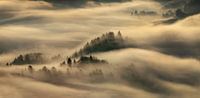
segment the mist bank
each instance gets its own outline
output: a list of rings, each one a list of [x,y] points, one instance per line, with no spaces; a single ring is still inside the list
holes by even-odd
[[[182,6],[183,0],[170,0],[175,6],[171,7],[165,6],[169,4],[169,0],[165,0],[161,2],[156,2],[162,0],[136,0],[132,1],[128,0],[112,0],[108,1],[104,0],[96,0],[92,2],[88,2],[85,0],[64,0],[61,5],[57,0],[0,0],[0,11],[1,15],[0,20],[0,84],[1,91],[0,98],[9,98],[13,97],[18,98],[80,98],[154,98],[199,98],[200,84],[200,63],[199,59],[200,53],[200,22],[200,15],[198,14],[186,17],[171,24],[163,24],[161,21],[167,19],[161,15],[167,10]],[[60,66],[60,61],[52,63],[48,62],[44,64],[37,64],[33,66],[26,63],[22,66],[6,66],[5,64],[12,61],[17,57],[21,58],[20,54],[25,55],[31,53],[43,53],[47,54],[46,56],[51,57],[60,54],[63,56],[61,62],[81,47],[87,42],[107,32],[116,32],[120,31],[124,38],[127,38],[126,43],[129,47],[113,50],[100,52],[91,54],[97,57],[108,61],[108,64],[102,64],[98,65],[92,64],[70,67],[66,65]],[[154,15],[145,14],[141,15],[131,14],[134,12],[144,12],[148,11],[158,13]]]
[[[79,49],[87,41],[92,39],[103,33],[111,31],[118,32],[120,29],[125,38],[127,36],[131,39],[127,43],[132,45],[133,47],[137,46],[139,48],[147,49],[151,49],[168,54],[179,56],[188,57],[199,57],[199,40],[198,36],[200,31],[198,27],[200,24],[198,23],[199,15],[195,15],[181,20],[174,24],[168,25],[154,25],[153,22],[161,21],[159,19],[155,19],[152,17],[157,17],[163,19],[159,16],[143,16],[139,17],[135,16],[130,16],[130,12],[126,12],[131,8],[138,9],[143,9],[148,8],[153,10],[160,11],[161,5],[155,2],[136,1],[120,4],[114,4],[110,6],[103,5],[100,7],[90,8],[59,10],[52,10],[29,8],[26,10],[15,11],[13,18],[8,18],[9,21],[5,21],[1,26],[1,35],[1,52],[10,52],[21,49],[26,50],[33,50],[35,49],[40,50],[45,50],[46,48],[61,49],[66,49],[66,54],[70,54],[67,50]],[[43,17],[41,18],[33,19],[33,20],[26,18],[28,17]],[[88,26],[84,26],[87,22]],[[153,5],[155,7],[149,7]],[[106,8],[108,11],[104,11]]]
[[[114,96],[117,98],[122,98],[120,97],[129,98],[135,97],[138,98],[144,98],[148,97],[153,98],[158,98],[162,97],[171,98],[176,98],[181,97],[185,98],[190,97],[195,98],[199,96],[199,87],[200,83],[199,70],[199,61],[194,59],[183,59],[163,54],[158,52],[141,49],[134,49],[130,49],[126,49],[96,54],[96,56],[106,59],[110,61],[110,65],[90,65],[83,67],[75,67],[71,68],[66,66],[61,67],[56,64],[43,65],[35,66],[33,72],[28,71],[28,66],[20,66],[5,68],[1,68],[0,72],[1,77],[0,81],[1,83],[0,87],[4,90],[1,92],[1,96],[5,98],[10,98],[10,91],[13,91],[12,95],[20,98],[31,97],[29,98],[47,97],[51,98],[58,97],[64,98],[68,97],[82,98],[83,96],[91,98],[96,98],[103,97],[108,98]],[[49,71],[42,71],[45,65]],[[102,74],[97,73],[99,69],[102,71]],[[51,69],[53,66],[57,70]],[[45,96],[44,93],[49,93]],[[42,88],[49,88],[45,89]]]
[[[73,56],[75,55],[86,54],[86,55],[94,53],[99,53],[107,51],[111,51],[120,49],[131,48],[137,48],[151,50],[156,51],[170,55],[179,57],[188,58],[194,58],[199,59],[200,54],[199,50],[200,50],[199,42],[200,43],[199,33],[200,29],[198,27],[199,25],[197,21],[192,21],[193,19],[196,20],[200,20],[199,15],[195,15],[187,18],[172,25],[147,26],[143,26],[139,27],[130,26],[129,28],[133,28],[131,30],[127,30],[123,28],[122,29],[121,31],[109,32],[103,34],[95,37],[84,43],[85,44],[80,47],[82,48],[77,49]]]
[[[116,30],[129,25],[141,25],[146,24],[151,21],[148,20],[150,19],[146,19],[142,22],[138,22],[138,18],[134,19],[136,17],[130,17],[130,13],[128,11],[129,7],[141,7],[144,5],[148,5],[148,7],[153,4],[160,6],[156,4],[151,2],[146,3],[144,2],[138,2],[139,6],[135,3],[130,2],[122,3],[118,3],[93,7],[73,9],[64,8],[59,10],[54,9],[53,5],[47,2],[41,1],[26,1],[14,0],[10,1],[4,0],[5,1],[0,1],[0,5],[2,5],[0,8],[2,16],[1,18],[0,25],[1,31],[0,29],[1,43],[1,52],[8,52],[13,51],[17,49],[22,49],[33,48],[42,46],[46,46],[62,48],[72,48],[80,46],[84,42],[93,37],[99,34],[106,32],[110,30]],[[84,24],[88,24],[87,26]],[[107,9],[107,11],[104,10]]]

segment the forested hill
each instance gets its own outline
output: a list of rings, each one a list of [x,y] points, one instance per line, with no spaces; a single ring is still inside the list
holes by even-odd
[[[75,52],[72,56],[73,57],[78,57],[83,55],[87,55],[91,53],[102,52],[109,51],[117,49],[125,48],[126,47],[125,42],[125,38],[123,38],[123,37],[120,31],[119,30],[118,34],[114,35],[116,34],[113,32],[109,32],[104,34],[100,37],[98,37],[94,39],[89,42],[86,43],[80,50]]]

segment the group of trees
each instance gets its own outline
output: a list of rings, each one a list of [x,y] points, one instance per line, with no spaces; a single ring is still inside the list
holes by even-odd
[[[67,66],[72,67],[73,64],[76,64],[76,59],[75,58],[73,59],[70,57],[68,57],[67,60],[63,61],[60,65],[69,65]]]
[[[178,9],[176,10],[176,14],[177,18],[184,18],[188,16],[200,13],[200,1],[198,0],[188,0],[188,1],[184,6],[183,4],[183,9]]]
[[[180,19],[193,15],[200,13],[200,0],[186,0],[188,1],[184,3],[181,7],[176,9],[174,12],[176,18]]]
[[[172,10],[167,10],[166,12],[161,15],[164,17],[172,17],[179,18],[179,19],[187,16],[186,12],[185,14],[184,11],[181,9],[177,9],[173,10],[171,9]]]
[[[174,17],[175,15],[175,11],[170,9],[170,10],[165,11],[167,12],[162,13],[163,18],[164,17],[168,17],[166,18],[170,17]]]
[[[59,76],[57,77],[64,75],[62,76],[69,75],[74,75],[70,72],[75,72],[75,71],[79,73],[81,73],[84,71],[80,68],[72,70],[71,71],[68,67],[66,71],[67,72],[62,72],[60,71],[55,67],[48,68],[47,66],[43,66],[42,68],[38,70],[34,69],[35,68],[31,65],[30,65],[26,68],[28,69],[24,71],[27,71],[20,74],[21,75],[23,76],[27,74],[24,73],[28,72],[29,74],[27,75],[32,75],[30,76],[39,74],[43,75],[42,74],[49,77],[49,76],[52,77]],[[104,74],[102,70],[103,69],[96,69],[86,72],[87,75],[91,77],[96,79],[99,78],[103,78]]]
[[[124,39],[120,31],[119,31],[117,35],[114,34],[114,32],[109,32],[105,34],[104,34],[100,37],[98,37],[94,39],[89,42],[85,43],[87,44],[77,52],[76,52],[71,56],[74,57],[79,57],[83,55],[87,55],[92,53],[99,52],[109,51],[111,50],[123,48],[125,47],[124,44]]]
[[[45,66],[42,67],[42,68],[37,71],[40,72],[50,75],[60,74],[61,72],[56,69],[56,67],[51,67],[51,69],[50,69]],[[27,71],[32,74],[35,74],[33,73],[37,72],[32,65],[29,65]]]
[[[109,32],[104,34],[100,37],[98,37],[94,39],[89,42],[81,49],[77,52],[75,52],[72,56],[67,58],[67,60],[61,63],[61,65],[65,65],[66,64],[70,66],[70,68],[73,64],[98,63],[107,63],[107,61],[98,59],[96,57],[92,56],[85,56],[95,52],[101,52],[108,51],[116,49],[125,48],[124,39],[120,31],[118,31],[118,32],[115,36],[114,32]],[[29,54],[20,55],[14,59],[11,63],[7,63],[8,67],[10,65],[16,65],[33,64],[43,64],[49,61],[55,60],[59,60],[61,59],[61,55],[57,55],[49,59],[44,56],[44,54],[40,53],[27,53]],[[79,59],[78,60],[75,58],[79,57]]]
[[[79,61],[78,62],[82,64],[86,64],[90,63],[95,64],[107,63],[107,61],[103,60],[101,60],[95,57],[90,55],[91,56],[81,56]]]
[[[45,58],[44,58],[42,53],[29,53],[31,54],[20,55],[16,58],[9,64],[8,62],[7,65],[16,65],[31,64],[41,64],[45,62]]]
[[[131,10],[131,15],[156,15],[158,13],[154,11],[149,11],[145,10],[147,11],[143,10],[133,10],[132,12]]]
[[[69,65],[67,66],[72,67],[73,65],[86,64],[103,64],[104,62],[104,64],[108,62],[104,60],[101,60],[95,57],[90,55],[91,56],[82,56],[77,60],[74,58],[68,57],[66,61],[62,62],[61,65]]]
[[[51,56],[44,55],[43,53],[29,53],[25,54],[21,55],[23,54],[21,54],[15,58],[14,59],[14,60],[5,64],[8,66],[14,65],[18,65],[33,64],[43,64],[49,62],[59,61],[62,60],[62,56],[59,54],[51,57]]]
[[[184,5],[184,9],[183,7],[184,12],[188,13],[189,14],[198,14],[200,11],[200,0],[188,0],[188,3]]]

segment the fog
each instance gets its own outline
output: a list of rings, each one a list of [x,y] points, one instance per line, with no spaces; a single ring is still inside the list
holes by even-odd
[[[48,2],[42,0],[38,1],[32,0],[1,0],[0,3],[0,86],[0,98],[58,98],[128,98],[196,98],[200,97],[199,91],[200,79],[200,22],[200,14],[192,15],[179,20],[172,24],[165,24],[161,21],[169,19],[161,14],[174,7],[166,5],[158,0],[132,0],[134,1],[113,0],[110,2],[90,1],[92,2],[67,1],[61,4],[52,0]],[[76,51],[82,47],[85,43],[110,31],[116,32],[121,31],[122,35],[126,38],[126,43],[129,47],[122,49],[91,54],[101,59],[108,61],[108,64],[102,64],[98,65],[92,64],[80,65],[83,67],[78,67],[60,66],[60,63]],[[6,62],[12,62],[15,58],[21,54],[31,53],[34,52],[40,52],[49,57],[59,54],[63,57],[61,61],[51,62],[44,64],[33,65],[34,71],[29,73],[28,65],[14,66],[6,66]],[[135,10],[140,11],[152,11],[157,14],[152,15],[136,15],[131,13]],[[50,71],[50,73],[41,71],[45,65]],[[55,73],[52,67],[56,68]],[[97,72],[101,70],[100,74],[95,72]]]
[[[138,4],[133,3],[117,4],[105,4],[105,6],[101,6],[89,8],[66,9],[54,10],[48,9],[49,4],[39,2],[37,3],[29,3],[27,0],[27,4],[19,3],[23,1],[1,1],[1,4],[5,6],[0,9],[6,13],[2,13],[2,16],[11,16],[9,17],[2,17],[0,24],[1,24],[1,32],[1,36],[6,38],[6,39],[10,38],[15,41],[14,38],[18,41],[22,40],[22,41],[26,40],[31,41],[28,43],[36,43],[39,41],[44,45],[49,43],[45,43],[46,41],[50,43],[55,42],[53,43],[61,44],[64,42],[69,45],[63,45],[66,49],[71,47],[70,43],[73,43],[73,46],[78,45],[82,42],[87,40],[98,34],[104,33],[113,30],[119,30],[123,27],[134,25],[136,26],[141,25],[148,24],[149,20],[143,17],[144,21],[138,21],[138,17],[132,17],[128,11],[130,6],[131,7],[137,6],[141,8],[144,4],[150,7],[150,4],[146,4],[142,2]],[[47,7],[47,9],[40,9],[36,6],[42,6]],[[26,6],[24,5],[30,5],[34,7]],[[16,43],[16,45],[21,44],[23,43]],[[25,47],[30,45],[22,45]],[[154,5],[159,6],[159,3]],[[120,18],[124,16],[126,18]],[[18,3],[13,3],[14,2],[20,2]],[[15,43],[14,41],[10,43]],[[103,10],[107,10],[106,12]],[[14,5],[9,4],[11,3]],[[12,7],[17,7],[15,8]]]

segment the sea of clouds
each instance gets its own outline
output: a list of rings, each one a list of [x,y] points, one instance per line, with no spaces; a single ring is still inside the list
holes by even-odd
[[[83,7],[64,7],[57,6],[50,2],[40,1],[18,0],[1,0],[0,3],[0,61],[1,68],[0,69],[0,98],[56,98],[112,98],[178,98],[198,98],[200,89],[200,63],[199,59],[200,53],[200,30],[199,26],[200,14],[188,17],[173,24],[168,25],[164,24],[157,25],[156,23],[163,19],[161,13],[166,10],[161,3],[150,0],[137,0],[129,2],[120,3],[114,2],[96,4],[94,3],[88,4]],[[25,66],[4,67],[6,62],[13,59],[16,55],[34,51],[38,52],[53,53],[57,54],[61,53],[66,55],[70,54],[88,41],[106,32],[113,31],[117,32],[117,31],[121,30],[122,34],[129,39],[127,43],[132,47],[125,49],[93,54],[98,57],[106,60],[110,63],[108,65],[94,66],[89,65],[82,68],[72,68],[69,75],[67,72],[67,67],[61,67],[57,64],[42,65],[34,66],[35,72],[34,74],[30,74]],[[44,66],[47,66],[49,69],[54,66],[63,73],[55,77],[51,77],[38,71]],[[150,10],[155,11],[160,14],[152,16],[137,16],[130,13],[131,9],[144,10]],[[90,76],[90,73],[97,69],[103,69],[104,77]]]

